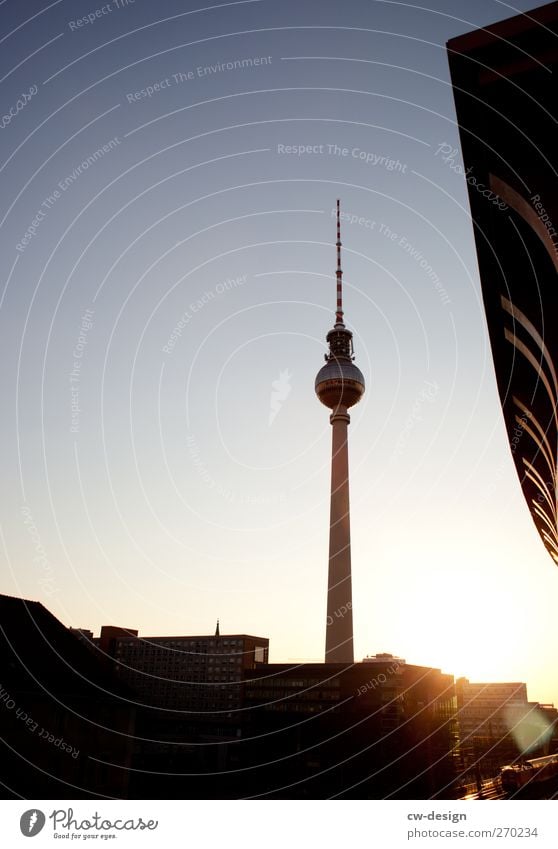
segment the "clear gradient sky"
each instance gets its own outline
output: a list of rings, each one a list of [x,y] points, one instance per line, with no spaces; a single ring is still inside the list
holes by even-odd
[[[331,425],[312,388],[334,312],[335,227],[332,212],[337,196],[351,220],[343,223],[346,321],[354,332],[357,361],[367,380],[366,398],[351,413],[350,439],[355,656],[385,651],[474,680],[527,680],[530,699],[558,702],[558,573],[540,542],[520,490],[504,431],[485,324],[464,179],[437,153],[443,143],[459,147],[445,45],[449,38],[537,6],[531,2],[438,0],[435,5],[368,0],[251,0],[213,5],[175,0],[19,2],[0,2],[2,112],[0,173],[2,399],[1,591],[41,601],[66,624],[98,630],[103,623],[138,628],[143,635],[211,633],[219,616],[222,632],[270,636],[272,661],[324,659]]]

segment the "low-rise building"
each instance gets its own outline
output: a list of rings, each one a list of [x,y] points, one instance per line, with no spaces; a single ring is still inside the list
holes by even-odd
[[[459,765],[463,779],[477,780],[497,776],[501,766],[519,759],[524,752],[517,731],[528,722],[532,711],[528,702],[526,684],[521,682],[495,682],[473,683],[466,678],[459,678],[456,682],[457,714],[459,728],[460,750]]]

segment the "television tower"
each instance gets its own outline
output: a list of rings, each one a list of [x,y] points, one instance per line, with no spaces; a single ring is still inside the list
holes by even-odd
[[[325,355],[326,364],[318,372],[315,383],[315,391],[320,401],[331,410],[330,421],[332,428],[332,462],[328,583],[325,662],[354,663],[351,570],[348,447],[348,427],[350,420],[348,409],[360,400],[365,390],[364,376],[354,363],[352,332],[346,328],[343,320],[340,221],[340,201],[337,199],[337,268],[336,272],[337,288],[337,305],[334,327],[326,334],[330,352]]]

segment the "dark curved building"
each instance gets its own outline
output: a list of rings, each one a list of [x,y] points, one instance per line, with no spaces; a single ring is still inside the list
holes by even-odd
[[[481,30],[477,30],[449,41],[447,45],[487,321],[499,392],[511,451],[523,492],[539,534],[553,560],[558,564],[558,509],[557,486],[558,444],[558,139],[558,3],[552,3]],[[453,155],[441,149],[442,157]]]
[[[38,799],[129,798],[129,769],[132,762],[136,716],[132,693],[116,676],[87,638],[87,632],[68,629],[39,602],[0,594],[0,799]]]

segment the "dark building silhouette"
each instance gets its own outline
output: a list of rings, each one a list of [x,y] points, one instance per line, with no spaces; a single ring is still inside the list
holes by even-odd
[[[440,670],[412,665],[386,656],[373,663],[345,664],[304,664],[294,667],[284,664],[270,664],[258,670],[246,682],[245,704],[249,709],[244,727],[242,744],[230,751],[230,767],[243,767],[246,795],[270,798],[452,798],[454,794],[456,736],[454,676],[442,674]]]
[[[130,779],[131,798],[328,798],[336,795],[346,798],[454,798],[455,760],[458,747],[453,677],[431,668],[414,666],[389,654],[381,654],[358,664],[268,664],[268,639],[246,635],[143,637],[131,634],[129,629],[102,629],[98,643],[110,647],[115,673],[133,690],[137,713],[136,736]]]
[[[86,643],[88,645],[93,645],[94,635],[93,637],[93,632],[87,629],[77,628],[70,627],[68,630],[72,633],[79,639]]]
[[[558,182],[556,168],[558,101],[556,83],[558,68],[558,3],[553,3],[448,42],[448,52],[487,320],[499,392],[510,446],[523,492],[538,531],[551,557],[558,563],[557,478],[558,428],[558,336],[555,329],[558,312]],[[441,145],[438,154],[450,158],[456,155]]]
[[[131,795],[135,798],[333,798],[455,798],[455,759],[458,748],[453,677],[436,670],[385,659],[371,664],[263,664],[244,671],[239,708],[231,712],[160,710],[138,710],[138,737],[131,778]]]
[[[0,794],[5,798],[87,798],[91,796],[125,798],[128,794],[128,769],[131,763],[135,711],[128,701],[130,694],[85,644],[82,636],[71,632],[38,602],[0,595]]]
[[[138,630],[125,628],[114,626],[103,626],[99,637],[93,639],[94,644],[99,648],[101,655],[107,658],[114,658],[115,654],[117,641],[120,639],[125,639],[131,637],[137,637]]]
[[[268,639],[246,635],[140,637],[134,629],[104,627],[98,639],[85,629],[67,629],[40,604],[0,595],[0,710],[2,734],[1,780],[5,797],[70,798],[91,797],[187,799],[226,798],[388,799],[457,798],[465,785],[497,774],[500,767],[521,757],[521,745],[510,726],[518,725],[535,739],[542,719],[548,729],[534,754],[547,754],[556,748],[556,711],[553,706],[528,702],[525,684],[472,684],[435,669],[413,665],[388,653],[379,653],[356,664],[308,663],[298,665],[268,664]]]
[[[268,661],[269,638],[246,635],[172,636],[139,637],[137,631],[103,626],[98,643],[114,660],[115,674],[135,692],[142,705],[167,708],[186,709],[192,714],[199,713],[205,718],[210,711],[234,712],[242,703],[242,689],[240,685],[246,671]]]
[[[115,676],[131,689],[136,710],[136,734],[133,757],[133,770],[130,777],[130,795],[135,798],[212,798],[242,795],[238,776],[227,774],[228,742],[236,743],[241,738],[244,719],[244,676],[268,661],[269,638],[240,634],[221,634],[218,626],[214,635],[139,637],[137,630],[103,625],[100,636],[95,641],[112,666]]]

